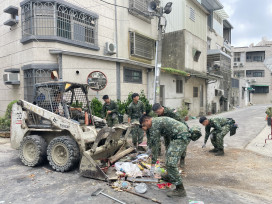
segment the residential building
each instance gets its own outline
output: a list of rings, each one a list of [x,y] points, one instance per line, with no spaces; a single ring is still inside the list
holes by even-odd
[[[163,89],[163,105],[169,106],[175,108],[180,107],[183,103],[188,106],[190,115],[197,116],[202,115],[206,113],[207,83],[212,77],[207,75],[206,65],[207,63],[207,19],[209,12],[202,6],[201,1],[193,0],[172,0],[173,4],[172,12],[166,16],[167,22],[166,32],[163,39],[162,63],[162,67],[173,68],[188,73],[188,76],[183,76],[166,73],[161,72],[161,86]],[[164,5],[167,1],[162,1]]]
[[[233,28],[227,19],[228,19],[228,16],[224,9],[222,4],[218,0],[216,4],[210,4],[206,1],[201,2],[209,12],[208,20],[207,41],[207,69],[208,75],[215,77],[215,79],[208,82],[207,91],[208,95],[207,100],[207,112],[213,114],[224,111],[228,111],[231,103],[232,90],[231,67],[231,31]],[[236,86],[240,86],[237,83]],[[237,99],[238,96],[234,97]]]
[[[272,41],[268,41],[265,37],[255,46],[252,44],[247,47],[233,47],[232,51],[233,53],[233,65],[232,63],[234,77],[246,80],[250,87],[248,88],[249,92],[249,102],[253,104],[266,104],[272,102],[271,88],[272,80],[272,73],[271,75],[272,67]],[[243,92],[243,89],[240,91]]]
[[[101,92],[90,91],[90,97],[97,96],[101,99],[101,95],[108,94],[111,98],[124,100],[130,92],[139,92],[143,89],[148,95],[148,73],[154,68],[155,56],[155,43],[158,33],[157,28],[158,20],[147,15],[148,0],[132,0],[124,1],[106,0],[109,4],[96,0],[85,1],[81,0],[11,0],[0,2],[0,14],[1,20],[0,33],[1,37],[0,46],[0,75],[5,77],[1,79],[0,100],[0,115],[2,115],[8,103],[15,99],[23,99],[33,102],[33,84],[51,80],[51,71],[58,71],[59,80],[86,83],[89,74],[96,70],[104,73],[107,79],[107,86]],[[118,7],[113,6],[116,2]]]

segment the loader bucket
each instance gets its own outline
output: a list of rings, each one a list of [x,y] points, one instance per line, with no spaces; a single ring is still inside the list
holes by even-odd
[[[109,180],[109,176],[103,170],[101,166],[101,161],[106,162],[106,167],[104,166],[105,170],[109,167],[111,163],[113,163],[127,154],[135,150],[133,147],[127,148],[128,147],[126,139],[130,132],[131,128],[129,127],[126,132],[125,136],[121,140],[120,136],[124,129],[122,128],[117,128],[113,130],[112,128],[103,128],[98,134],[92,148],[82,153],[82,158],[80,164],[80,174],[85,177],[101,180]],[[99,146],[101,143],[104,139],[104,144]]]

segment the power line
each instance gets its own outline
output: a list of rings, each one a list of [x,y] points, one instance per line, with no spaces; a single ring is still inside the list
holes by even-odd
[[[99,0],[107,4],[111,5],[122,8],[129,9],[128,7],[122,6],[116,4],[110,3],[106,1],[102,0]]]

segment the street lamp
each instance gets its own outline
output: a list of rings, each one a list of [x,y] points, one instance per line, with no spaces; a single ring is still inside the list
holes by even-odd
[[[163,26],[165,30],[166,22],[166,20],[163,15],[165,12],[165,14],[169,14],[172,10],[172,2],[168,2],[165,6],[164,8],[159,7],[159,1],[151,1],[148,6],[148,13],[149,11],[151,16],[156,16],[159,18],[158,29],[158,39],[156,42],[156,51],[155,66],[155,70],[154,89],[154,103],[159,103],[160,101],[160,72],[161,67],[162,47],[162,38]]]

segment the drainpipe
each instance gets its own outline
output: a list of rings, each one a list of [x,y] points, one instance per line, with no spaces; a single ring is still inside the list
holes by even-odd
[[[63,71],[62,58],[62,54],[59,54],[58,57],[59,72],[59,81],[63,81]]]
[[[120,71],[120,62],[116,62],[116,91],[117,99],[121,100],[121,89],[120,74],[121,74]],[[116,58],[118,58],[118,33],[117,16],[117,8],[116,4],[117,4],[116,0],[114,0],[115,8],[115,35],[116,51]]]

